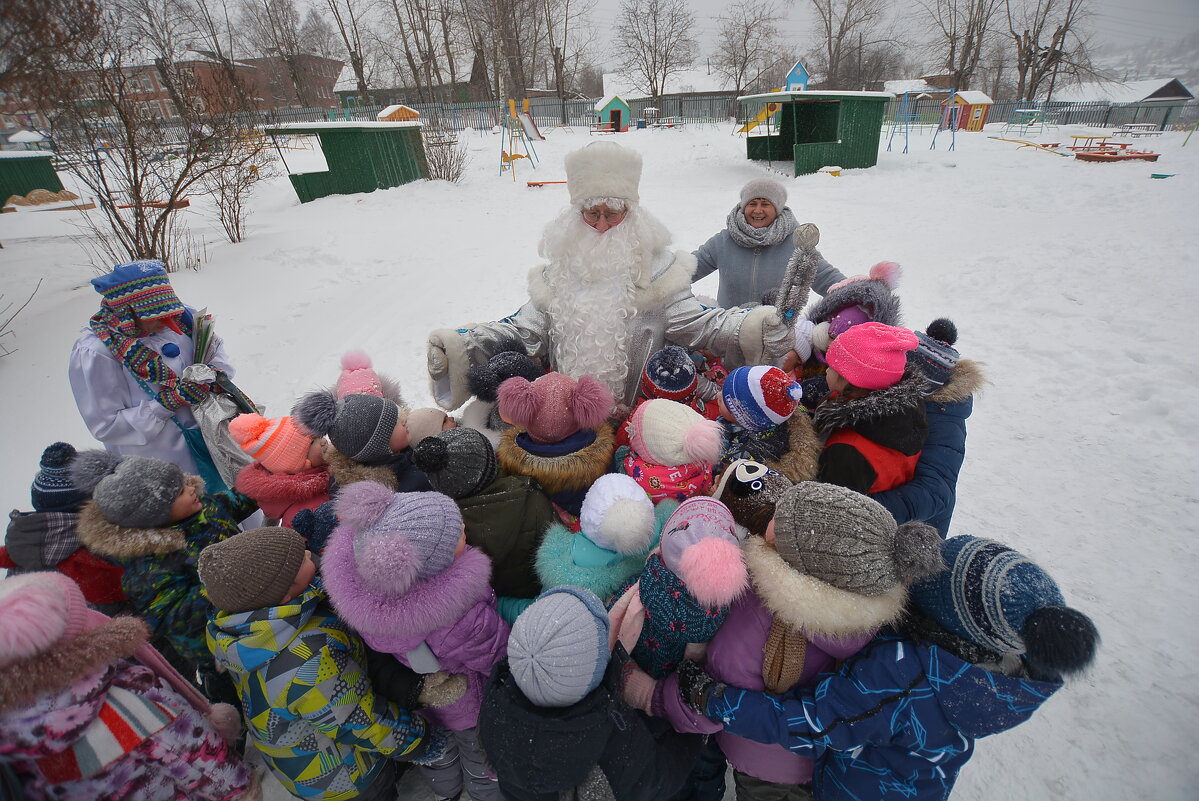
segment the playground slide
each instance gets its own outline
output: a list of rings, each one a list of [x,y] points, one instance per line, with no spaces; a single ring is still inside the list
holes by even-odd
[[[767,103],[756,116],[735,132],[738,133],[748,133],[756,127],[764,122],[778,110],[775,103]]]
[[[542,141],[546,138],[540,132],[535,123],[530,113],[521,111],[517,116],[524,130],[525,134],[530,140]]]

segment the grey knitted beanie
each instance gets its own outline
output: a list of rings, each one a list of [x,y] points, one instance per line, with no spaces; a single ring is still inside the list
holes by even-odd
[[[307,430],[316,436],[326,436],[337,451],[354,461],[369,465],[377,465],[386,462],[392,454],[389,442],[400,419],[400,407],[392,400],[368,394],[350,394],[340,400],[330,391],[316,391],[304,396],[295,406],[292,413]]]
[[[171,507],[183,489],[184,473],[177,465],[162,460],[140,456],[119,457],[102,450],[92,450],[79,453],[72,465],[71,475],[77,486],[86,491],[91,488],[94,501],[104,518],[114,525],[133,528],[161,526],[169,522]]]
[[[597,687],[602,679],[610,657],[608,648],[609,618],[600,600],[588,590],[572,586],[560,586],[544,593],[514,621],[508,643],[509,668],[518,687],[533,704],[543,707],[565,707],[576,703]]]
[[[886,508],[866,496],[839,486],[814,482],[802,482],[785,491],[777,503],[774,520],[775,548],[782,558],[797,571],[844,590],[868,596],[884,594],[900,582],[920,579],[943,567],[936,530],[922,523],[905,524],[901,530]]]
[[[753,198],[762,198],[772,202],[777,212],[781,213],[787,204],[787,190],[781,183],[769,178],[758,178],[750,181],[741,189],[740,198],[742,210]]]
[[[478,494],[496,479],[498,469],[496,454],[489,440],[479,431],[469,428],[456,428],[443,431],[434,436],[424,439],[414,450],[414,464],[425,473],[434,489],[456,499],[465,498]]]
[[[203,549],[196,564],[199,577],[214,607],[225,612],[245,612],[278,605],[293,583],[304,560],[306,545],[303,536],[290,528],[276,527],[263,527],[241,533]]]

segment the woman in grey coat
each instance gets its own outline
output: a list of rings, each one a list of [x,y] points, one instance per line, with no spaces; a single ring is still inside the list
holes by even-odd
[[[777,290],[782,282],[788,262],[794,250],[792,235],[798,226],[795,216],[786,205],[787,191],[779,182],[768,178],[750,180],[741,190],[739,203],[728,215],[725,229],[716,234],[694,252],[698,265],[692,283],[718,270],[720,277],[718,304],[725,309],[752,303],[762,303],[764,296]],[[823,296],[831,285],[846,277],[823,258],[819,256],[818,268],[811,288]]]

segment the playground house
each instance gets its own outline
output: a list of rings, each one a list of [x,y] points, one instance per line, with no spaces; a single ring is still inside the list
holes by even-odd
[[[264,134],[271,137],[289,173],[289,178],[302,203],[335,194],[351,194],[389,188],[428,177],[428,167],[422,141],[420,122],[389,122],[367,121],[280,124],[264,128]],[[292,155],[292,140],[318,141],[321,153],[298,151]]]
[[[632,114],[629,105],[617,95],[611,95],[600,100],[594,107],[598,120],[598,125],[603,126],[605,131],[615,133],[628,131]]]
[[[876,165],[885,108],[892,95],[886,92],[800,91],[796,92],[779,92],[742,96],[738,100],[751,106],[751,122],[745,126],[747,155],[751,160],[780,161],[794,160],[794,175],[815,173],[828,164],[847,168],[868,168]]]
[[[990,97],[981,91],[963,90],[955,93],[941,104],[943,108],[940,129],[947,130],[952,126],[957,130],[982,131],[986,121],[987,113],[993,103]]]
[[[406,105],[398,104],[388,105],[376,115],[376,120],[384,122],[408,122],[420,119],[420,113]]]

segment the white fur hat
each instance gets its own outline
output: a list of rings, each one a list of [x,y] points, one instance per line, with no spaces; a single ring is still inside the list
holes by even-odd
[[[564,162],[571,204],[579,204],[590,198],[618,198],[634,203],[639,201],[638,187],[642,169],[642,159],[639,153],[615,143],[606,142],[596,142],[566,155]]]
[[[723,428],[719,422],[705,418],[688,405],[667,399],[650,399],[638,405],[630,419],[629,429],[630,447],[638,456],[657,465],[674,466],[698,462],[713,464],[719,461],[725,445]]]
[[[580,514],[581,533],[595,545],[605,550],[626,554],[634,554],[646,550],[653,536],[655,525],[655,510],[652,502],[644,489],[631,477],[621,474],[606,474],[597,479],[589,489],[582,503]]]

